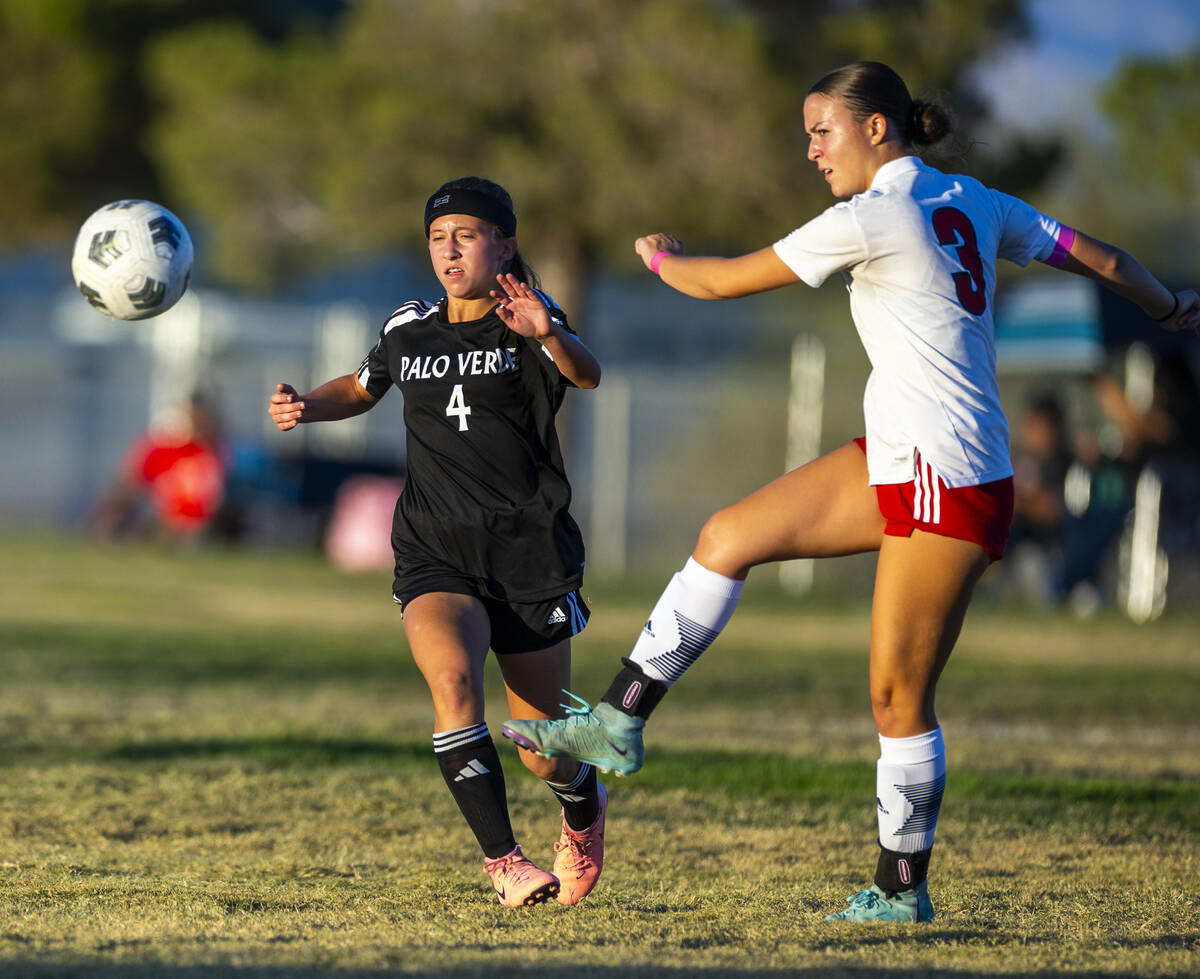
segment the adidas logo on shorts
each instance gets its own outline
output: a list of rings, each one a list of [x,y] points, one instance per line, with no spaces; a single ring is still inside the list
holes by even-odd
[[[557,605],[546,621],[548,625],[552,625],[564,623],[567,621],[567,617],[563,610]]]

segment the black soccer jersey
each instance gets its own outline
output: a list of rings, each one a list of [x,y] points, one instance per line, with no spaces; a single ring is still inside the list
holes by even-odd
[[[568,510],[571,493],[553,420],[569,383],[540,343],[510,331],[493,310],[479,320],[452,324],[445,316],[445,299],[436,304],[415,301],[404,304],[387,319],[377,343],[361,364],[358,380],[373,397],[381,398],[394,383],[402,392],[407,436],[407,482],[395,509],[392,540],[397,560],[397,576],[444,571],[474,578],[488,597],[517,602],[533,602],[563,594],[581,585],[584,556],[582,537]],[[569,330],[563,313],[547,299],[553,317]]]

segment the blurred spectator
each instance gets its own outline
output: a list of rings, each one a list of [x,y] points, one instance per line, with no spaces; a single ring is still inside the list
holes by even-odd
[[[1064,488],[1066,476],[1072,460],[1063,408],[1057,396],[1048,391],[1031,398],[1020,423],[1018,451],[1014,460],[1014,476],[1015,504],[1014,529],[1022,538],[1035,540],[1047,546],[1053,546],[1057,541],[1064,510]]]
[[[1200,394],[1194,372],[1183,354],[1176,352],[1162,355],[1157,361],[1148,363],[1144,373],[1153,380],[1147,385],[1134,385],[1134,392],[1122,387],[1111,374],[1103,373],[1095,377],[1094,388],[1098,402],[1107,417],[1117,426],[1122,438],[1121,458],[1138,468],[1149,462],[1165,461],[1194,462],[1200,459]],[[1135,349],[1128,356],[1148,358],[1149,354]]]
[[[1100,438],[1085,429],[1077,440],[1077,464],[1067,483],[1068,518],[1064,521],[1062,570],[1056,588],[1057,595],[1084,610],[1099,604],[1101,592],[1099,577],[1103,563],[1128,521],[1141,473],[1151,470],[1162,484],[1160,514],[1156,514],[1159,538],[1166,549],[1195,557],[1200,540],[1195,501],[1200,495],[1200,392],[1193,369],[1181,353],[1165,353],[1154,363],[1144,348],[1134,347],[1126,354],[1126,382],[1123,386],[1112,373],[1102,372],[1093,379],[1093,392],[1116,437],[1103,453]]]
[[[194,541],[213,525],[220,512],[225,490],[226,464],[215,411],[199,393],[180,406],[172,423],[162,430],[149,430],[128,449],[116,481],[102,496],[88,518],[88,531],[106,537],[131,535]]]
[[[1011,566],[1021,582],[1022,589],[1045,601],[1051,598],[1052,582],[1062,558],[1060,547],[1065,510],[1064,495],[1067,475],[1072,459],[1064,411],[1058,396],[1051,392],[1041,392],[1027,402],[1019,424],[1017,448],[1014,452],[1014,518],[1009,540],[1012,557]]]
[[[1129,466],[1104,448],[1105,440],[1094,427],[1084,426],[1077,431],[1074,439],[1075,459],[1065,479],[1064,512],[1061,533],[1060,564],[1050,589],[1054,601],[1069,601],[1080,615],[1090,615],[1102,605],[1101,573],[1106,559],[1125,525],[1133,498],[1133,480]]]

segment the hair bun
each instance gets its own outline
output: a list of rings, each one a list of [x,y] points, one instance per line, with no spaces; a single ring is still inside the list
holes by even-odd
[[[917,146],[933,146],[949,135],[953,127],[949,113],[938,103],[915,98],[911,102],[906,123],[906,137],[908,142]]]

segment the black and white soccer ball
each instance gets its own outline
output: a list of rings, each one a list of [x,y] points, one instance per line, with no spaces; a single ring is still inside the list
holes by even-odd
[[[76,284],[86,300],[99,311],[118,320],[137,320],[155,316],[167,310],[177,302],[186,290],[193,265],[193,247],[189,234],[181,221],[167,209],[153,202],[132,199],[113,202],[98,209],[83,224],[75,241],[72,259],[72,272]]]

